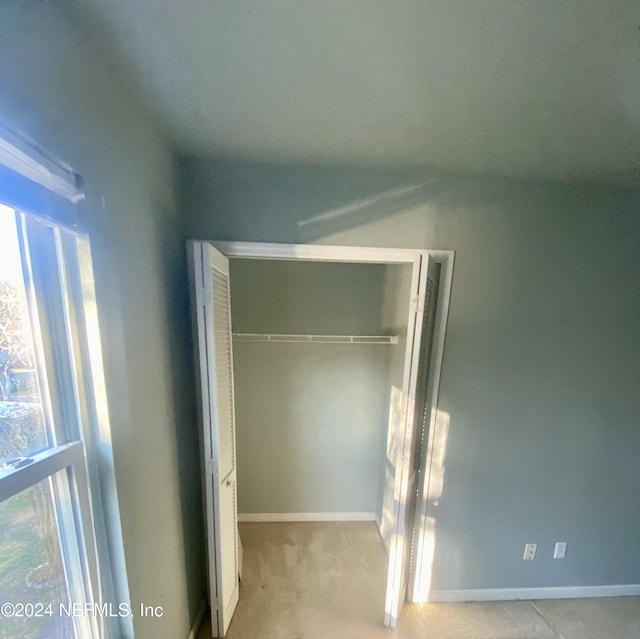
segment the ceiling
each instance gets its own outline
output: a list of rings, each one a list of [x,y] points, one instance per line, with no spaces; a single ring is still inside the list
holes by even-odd
[[[180,151],[195,155],[266,162],[365,167],[422,167],[521,178],[640,185],[640,3],[636,0],[210,0],[67,0],[78,18]]]

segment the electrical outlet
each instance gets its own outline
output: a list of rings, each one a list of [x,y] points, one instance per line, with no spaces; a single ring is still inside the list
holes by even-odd
[[[537,548],[537,544],[530,543],[525,545],[524,555],[523,556],[523,560],[530,561],[535,559]]]
[[[567,547],[567,542],[556,542],[554,550],[553,559],[563,559],[566,557]]]

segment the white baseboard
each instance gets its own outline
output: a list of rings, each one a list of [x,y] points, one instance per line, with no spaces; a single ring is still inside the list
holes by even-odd
[[[196,639],[200,627],[207,607],[207,599],[203,599],[199,608],[195,619],[187,639]]]
[[[543,599],[586,598],[604,597],[635,596],[640,595],[640,584],[630,584],[626,585],[614,585],[575,587],[552,587],[530,588],[500,589],[441,590],[429,592],[428,601],[434,603],[442,603],[486,601],[534,600]]]
[[[375,513],[371,512],[322,512],[318,513],[238,513],[238,522],[302,522],[325,521],[375,521]]]

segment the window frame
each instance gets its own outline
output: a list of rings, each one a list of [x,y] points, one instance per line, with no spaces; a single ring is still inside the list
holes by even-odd
[[[19,457],[0,468],[0,503],[48,478],[56,517],[61,553],[70,602],[99,606],[106,614],[91,612],[71,616],[77,639],[107,639],[128,633],[118,625],[127,622],[119,617],[118,609],[104,608],[105,602],[115,602],[110,562],[100,562],[98,551],[100,538],[100,555],[108,555],[104,516],[101,505],[98,471],[88,465],[95,445],[93,433],[105,424],[96,424],[96,382],[104,386],[96,308],[87,314],[87,276],[94,296],[92,268],[83,268],[80,254],[84,251],[85,260],[91,257],[88,237],[66,226],[7,204],[15,215],[41,404],[48,445],[44,450]],[[99,341],[90,348],[90,330]],[[105,411],[107,398],[102,398]]]

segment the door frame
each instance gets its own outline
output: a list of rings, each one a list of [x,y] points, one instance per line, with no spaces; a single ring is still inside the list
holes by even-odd
[[[421,451],[420,469],[413,535],[415,540],[423,540],[426,534],[427,519],[426,514],[431,465],[428,460],[432,450],[438,411],[438,398],[453,277],[455,251],[408,248],[370,247],[315,244],[297,244],[230,241],[207,241],[229,259],[249,259],[328,262],[339,263],[407,264],[413,265],[412,280],[423,274],[420,264],[426,264],[428,256],[441,266],[436,305],[433,341],[431,347],[431,364],[429,375],[432,379],[431,391],[425,401],[430,403],[431,409],[424,445]],[[421,570],[410,568],[411,581],[408,590],[398,594],[401,602],[405,597],[414,602],[427,602],[428,594],[420,585]],[[410,313],[410,318],[422,317],[425,302],[423,294],[410,301],[417,313]],[[420,345],[420,333],[410,326],[415,354],[416,341]],[[384,622],[388,625],[395,625],[396,620],[386,609]],[[405,355],[404,370],[412,366],[412,358]],[[397,517],[391,537],[397,536],[399,523]],[[414,287],[412,282],[412,296]]]

